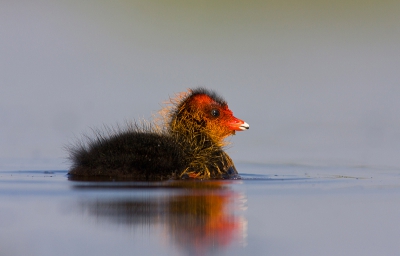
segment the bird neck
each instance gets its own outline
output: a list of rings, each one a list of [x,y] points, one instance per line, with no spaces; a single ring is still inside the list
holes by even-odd
[[[179,138],[179,140],[191,144],[195,148],[203,149],[206,148],[220,148],[225,145],[224,141],[221,137],[217,136],[211,131],[208,129],[204,120],[188,119],[180,119],[176,118],[171,121],[169,126],[170,132],[173,136]]]

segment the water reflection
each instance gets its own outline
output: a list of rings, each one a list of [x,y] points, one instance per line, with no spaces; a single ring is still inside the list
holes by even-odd
[[[141,228],[145,227],[152,232],[151,228],[161,226],[164,232],[159,232],[162,240],[166,238],[186,253],[193,255],[202,255],[221,250],[232,245],[244,244],[245,240],[247,221],[242,215],[245,202],[244,195],[232,189],[232,183],[241,181],[170,181],[166,182],[93,182],[79,183],[72,186],[76,189],[87,189],[91,191],[98,188],[101,192],[113,191],[121,188],[124,192],[110,197],[108,193],[103,194],[94,198],[90,197],[80,201],[80,207],[92,217],[120,225],[124,225]]]

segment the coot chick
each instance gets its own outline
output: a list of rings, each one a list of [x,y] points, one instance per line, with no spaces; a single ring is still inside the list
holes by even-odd
[[[213,91],[203,88],[198,88],[179,94],[175,99],[171,99],[171,104],[160,111],[162,117],[152,124],[139,124],[135,123],[129,124],[124,128],[113,129],[109,128],[104,131],[96,131],[93,138],[86,137],[85,140],[67,148],[69,152],[69,159],[73,162],[69,174],[72,179],[110,178],[144,180],[181,179],[191,178],[204,179],[221,179],[238,177],[238,173],[230,157],[224,152],[223,147],[227,144],[224,140],[227,136],[235,134],[235,131],[241,131],[250,128],[247,123],[235,117],[225,101]]]

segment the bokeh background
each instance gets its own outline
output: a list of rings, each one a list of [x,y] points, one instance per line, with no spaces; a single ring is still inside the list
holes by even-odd
[[[317,0],[296,1],[292,0],[255,1],[207,0],[99,1],[1,0],[0,6],[0,170],[67,169],[69,165],[63,146],[74,141],[84,133],[90,133],[90,128],[122,123],[126,120],[148,118],[161,108],[161,103],[177,93],[192,87],[203,86],[217,90],[228,102],[235,115],[250,124],[250,131],[238,133],[228,151],[236,162],[287,164],[385,166],[400,167],[400,71],[400,1],[392,0],[337,1]]]

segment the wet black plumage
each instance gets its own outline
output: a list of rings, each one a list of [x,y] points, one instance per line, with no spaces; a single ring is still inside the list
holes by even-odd
[[[230,178],[237,177],[237,172],[233,162],[223,149],[224,145],[223,139],[227,136],[233,134],[235,130],[249,129],[247,123],[235,118],[224,100],[214,92],[203,88],[198,88],[171,100],[172,104],[163,111],[161,124],[139,125],[135,123],[127,124],[125,128],[108,129],[95,131],[92,138],[87,136],[84,140],[74,145],[67,147],[72,165],[69,174],[71,178],[125,178],[141,180],[177,179],[186,178]],[[218,116],[214,115],[218,111]]]

